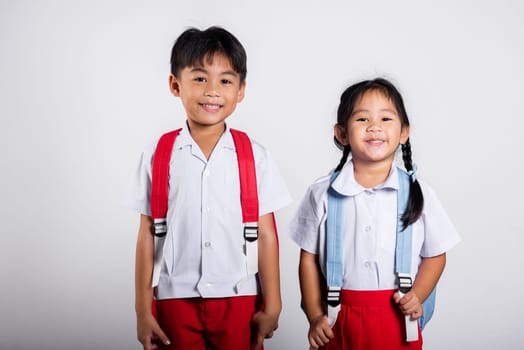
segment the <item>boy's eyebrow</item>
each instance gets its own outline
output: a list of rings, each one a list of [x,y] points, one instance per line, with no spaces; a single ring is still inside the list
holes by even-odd
[[[201,67],[193,67],[191,70],[191,72],[197,72],[206,73],[207,75],[208,71],[205,68]],[[228,70],[221,72],[222,75],[226,75],[239,76],[239,75],[240,74],[233,70]]]

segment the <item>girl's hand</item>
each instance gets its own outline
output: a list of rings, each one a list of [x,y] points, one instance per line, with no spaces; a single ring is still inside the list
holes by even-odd
[[[308,338],[311,348],[317,349],[327,344],[330,340],[334,338],[333,331],[329,325],[328,320],[326,315],[321,315],[317,317],[312,319],[310,323],[310,328],[308,334]]]
[[[422,305],[417,295],[411,290],[402,297],[401,297],[399,292],[396,292],[393,297],[399,308],[404,315],[410,315],[413,320],[419,319],[422,315]]]
[[[155,319],[152,314],[146,316],[137,318],[137,333],[138,339],[142,345],[144,350],[150,350],[159,349],[157,344],[159,341],[166,345],[170,345],[170,341],[160,327],[156,319]]]
[[[264,339],[268,339],[272,337],[275,331],[278,327],[278,314],[274,315],[269,313],[265,311],[257,311],[253,317],[252,322],[254,329],[255,335],[254,342],[251,347],[252,349],[256,350],[260,349],[263,344]]]

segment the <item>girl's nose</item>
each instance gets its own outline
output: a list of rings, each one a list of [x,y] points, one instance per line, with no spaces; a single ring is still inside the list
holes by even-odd
[[[377,123],[373,123],[368,127],[367,131],[370,132],[377,132],[381,131],[381,127]]]

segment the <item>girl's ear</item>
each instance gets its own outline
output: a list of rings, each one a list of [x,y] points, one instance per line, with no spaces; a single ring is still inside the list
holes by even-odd
[[[174,96],[179,97],[180,95],[180,87],[176,77],[172,74],[170,74],[169,79],[169,88],[171,92]]]
[[[410,126],[403,126],[401,132],[400,140],[400,144],[405,144],[409,138],[410,128]]]
[[[349,140],[348,140],[346,128],[344,126],[337,124],[334,127],[334,136],[340,145],[345,146],[349,144]]]

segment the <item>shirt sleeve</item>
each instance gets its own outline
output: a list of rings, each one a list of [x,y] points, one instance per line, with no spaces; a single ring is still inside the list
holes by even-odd
[[[302,249],[313,254],[320,254],[320,245],[321,227],[325,221],[325,209],[324,200],[323,200],[325,192],[318,188],[318,184],[309,187],[288,227],[288,233],[291,239]]]
[[[288,205],[291,201],[291,197],[281,175],[277,165],[269,152],[264,147],[253,141],[253,150],[255,158],[257,175],[258,194],[259,204],[259,214],[260,216],[271,213]]]
[[[433,257],[444,253],[448,251],[461,241],[460,237],[454,226],[435,193],[427,184],[421,183],[424,197],[424,207],[421,220],[422,218],[424,225],[424,242],[420,254],[423,257]]]
[[[151,216],[150,203],[149,199],[151,188],[151,174],[153,150],[153,146],[151,146],[142,152],[140,156],[136,167],[133,173],[129,184],[125,201],[126,206],[135,211],[142,214]]]

